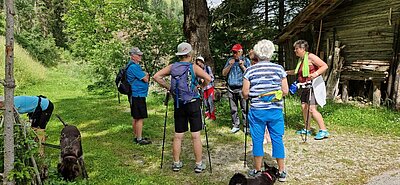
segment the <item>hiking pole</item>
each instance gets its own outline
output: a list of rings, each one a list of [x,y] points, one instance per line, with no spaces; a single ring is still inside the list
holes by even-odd
[[[310,111],[310,106],[312,91],[312,84],[309,84],[305,87],[308,88],[309,92],[308,102],[306,103],[308,103],[307,108],[308,106],[307,111],[307,113],[305,127],[305,136],[303,140],[305,142],[307,142],[308,129],[309,125]]]
[[[245,137],[244,146],[245,144],[244,149],[244,168],[246,168],[247,158],[246,159],[247,155],[247,132],[248,134],[247,129],[249,128],[247,128],[249,123],[248,122],[248,115],[249,107],[250,97],[248,97],[248,99],[246,101],[246,117],[247,123],[243,126],[245,126]]]
[[[206,140],[206,145],[208,154],[208,158],[210,167],[210,173],[212,173],[212,168],[211,157],[209,149],[209,145],[208,138],[207,128],[205,120],[205,116],[203,112],[204,108],[205,108],[204,101],[204,92],[203,90],[199,91],[203,94],[201,94],[202,104],[201,113],[203,120],[203,124],[205,132]]]
[[[167,91],[164,104],[166,107],[165,115],[164,124],[163,136],[162,149],[161,163],[160,168],[162,169],[163,164],[164,152],[165,141],[166,133],[166,128],[167,118],[168,106],[168,102],[170,94],[169,91]]]

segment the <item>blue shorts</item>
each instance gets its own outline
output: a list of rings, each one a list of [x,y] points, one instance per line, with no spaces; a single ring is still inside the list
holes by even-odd
[[[277,158],[285,158],[285,154],[283,141],[284,129],[284,122],[282,109],[250,109],[248,116],[248,120],[250,127],[250,132],[252,137],[253,147],[253,156],[264,156],[263,145],[264,136],[265,132],[265,128],[267,127],[271,138],[272,144],[272,157]]]

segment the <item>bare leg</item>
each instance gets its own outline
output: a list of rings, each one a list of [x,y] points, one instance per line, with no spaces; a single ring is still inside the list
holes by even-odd
[[[310,113],[307,125],[308,125],[307,128],[307,130],[310,130],[311,125],[310,127],[311,112],[308,112],[308,104],[306,103],[302,103],[302,110],[304,122],[305,124],[307,121],[307,113]]]
[[[202,144],[200,135],[200,131],[196,132],[192,132],[192,138],[193,146],[194,150],[195,158],[196,163],[200,163],[202,160]]]
[[[281,172],[285,170],[284,158],[276,158],[276,159],[278,166],[279,172]]]
[[[326,129],[322,115],[317,111],[317,105],[310,105],[310,113],[315,121],[318,123],[320,130],[326,130]]]
[[[175,133],[173,143],[173,158],[174,162],[179,162],[180,160],[181,146],[181,144],[183,139],[184,133]]]
[[[254,163],[255,167],[255,170],[260,171],[261,171],[262,161],[263,157],[261,156],[256,156],[255,158],[254,156],[254,161],[255,165]]]
[[[142,133],[143,123],[144,119],[135,119],[135,125],[134,129],[135,127],[134,131],[137,139],[138,138],[142,138]]]
[[[136,119],[133,119],[132,124],[133,133],[133,137],[136,138],[137,137],[136,128],[135,130],[136,126]]]

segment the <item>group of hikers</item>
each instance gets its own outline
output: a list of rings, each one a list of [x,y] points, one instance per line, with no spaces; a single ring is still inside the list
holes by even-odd
[[[272,145],[272,157],[276,158],[279,171],[278,181],[286,181],[285,154],[283,139],[284,132],[283,97],[287,95],[289,90],[287,79],[287,75],[298,75],[298,83],[308,83],[325,72],[328,67],[318,56],[308,52],[308,43],[303,40],[296,41],[293,45],[299,60],[295,70],[286,71],[281,65],[270,62],[276,47],[270,40],[260,40],[249,53],[249,58],[243,56],[243,47],[239,44],[234,44],[231,50],[233,56],[228,58],[221,75],[227,76],[227,85],[232,124],[231,134],[240,131],[239,106],[241,110],[244,132],[248,126],[252,140],[254,163],[254,169],[249,171],[249,175],[254,176],[261,174],[264,153],[263,144],[266,137],[270,138]],[[189,43],[183,42],[178,45],[176,55],[180,60],[171,64],[156,72],[152,78],[162,87],[172,94],[174,101],[174,131],[172,151],[173,158],[172,171],[180,171],[184,164],[180,159],[181,147],[184,133],[190,129],[193,145],[195,160],[194,172],[200,173],[206,169],[206,165],[202,160],[202,145],[200,133],[204,126],[202,118],[201,105],[204,104],[206,108],[204,116],[212,120],[216,120],[214,101],[214,88],[213,84],[214,76],[210,66],[207,66],[204,57],[198,56],[192,64],[193,50]],[[129,52],[130,57],[126,70],[126,77],[131,87],[129,98],[131,112],[133,133],[133,142],[142,145],[151,144],[151,140],[142,135],[144,118],[148,118],[146,102],[149,87],[150,75],[142,69],[141,65],[143,53],[138,47],[133,47]],[[19,114],[28,113],[35,131],[43,134],[38,134],[39,140],[44,143],[45,137],[45,129],[53,110],[53,104],[47,98],[40,96],[15,96],[14,105]],[[296,133],[311,135],[309,120],[310,115],[318,123],[320,130],[315,136],[316,140],[326,139],[329,135],[321,115],[317,110],[317,104],[313,92],[306,88],[301,91],[301,106],[306,127]],[[0,107],[3,107],[4,97],[0,97]],[[246,110],[246,100],[248,100],[250,108]],[[170,83],[164,79],[170,76]]]
[[[309,83],[327,70],[327,65],[317,56],[308,52],[308,43],[302,39],[294,43],[295,53],[300,58],[295,70],[285,71],[282,66],[271,62],[275,47],[270,40],[260,40],[249,53],[250,59],[243,55],[243,47],[239,44],[234,44],[231,50],[233,54],[227,61],[222,72],[222,76],[227,76],[227,85],[232,124],[231,134],[240,131],[239,105],[241,109],[244,131],[249,126],[249,131],[252,139],[254,162],[254,170],[249,171],[249,175],[254,176],[261,174],[262,159],[264,155],[263,146],[266,134],[268,133],[272,144],[272,157],[276,158],[279,171],[279,181],[285,181],[287,176],[284,163],[285,155],[283,140],[284,131],[283,104],[283,97],[288,94],[288,83],[286,78],[288,74],[297,74],[299,83]],[[203,102],[206,108],[205,116],[210,119],[215,120],[215,107],[213,103],[214,90],[212,82],[214,77],[210,67],[206,65],[204,58],[200,56],[195,59],[195,63],[192,63],[193,51],[192,47],[189,43],[183,42],[178,45],[176,55],[180,61],[171,64],[158,71],[153,77],[154,81],[171,93],[174,100],[174,121],[175,131],[172,150],[173,154],[172,171],[178,171],[183,167],[183,163],[180,159],[182,140],[186,131],[191,131],[195,160],[194,172],[199,173],[206,169],[206,165],[202,160],[202,145],[200,135],[203,126],[201,105]],[[139,65],[143,53],[135,46],[129,52],[131,59],[128,63],[135,63],[127,71],[128,81],[132,87],[132,95],[130,99],[131,111],[133,117],[134,141],[140,144],[151,144],[150,139],[142,137],[143,118],[147,118],[146,102],[149,74],[141,70]],[[321,115],[317,110],[317,105],[314,94],[310,89],[303,89],[301,93],[302,111],[307,127],[298,131],[298,134],[311,134],[308,114],[317,121],[320,129],[315,138],[317,140],[326,139],[329,135]],[[246,111],[246,100],[250,101],[250,110]],[[171,77],[169,84],[164,78]]]

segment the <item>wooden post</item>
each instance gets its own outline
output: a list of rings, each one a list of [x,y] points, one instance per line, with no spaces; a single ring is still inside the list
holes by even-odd
[[[372,81],[373,85],[373,105],[376,106],[380,106],[381,92],[381,82],[379,81]]]
[[[349,82],[348,80],[344,80],[342,84],[342,97],[341,97],[343,102],[346,103],[348,102],[348,88]]]
[[[14,139],[14,105],[14,91],[15,87],[14,74],[14,18],[15,14],[14,7],[14,0],[5,0],[6,26],[6,32],[5,55],[5,79],[3,84],[4,86],[4,104],[5,108],[4,115],[5,122],[4,129],[4,172],[3,185],[14,185],[16,181],[12,180],[7,180],[10,173],[14,168],[15,157],[15,153],[14,148],[15,148]]]

